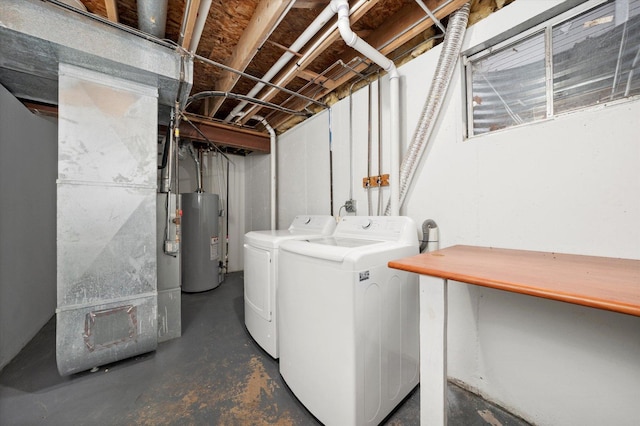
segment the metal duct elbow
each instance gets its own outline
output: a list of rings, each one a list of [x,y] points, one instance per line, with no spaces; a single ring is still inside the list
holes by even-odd
[[[168,6],[168,0],[137,0],[138,26],[141,31],[151,34],[159,38],[164,38]]]

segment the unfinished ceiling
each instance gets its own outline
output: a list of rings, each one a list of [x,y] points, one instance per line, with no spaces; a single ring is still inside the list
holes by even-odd
[[[298,49],[292,49],[300,36],[329,4],[328,0],[172,0],[167,2],[166,25],[157,36],[175,43],[177,49],[184,49],[184,54],[194,55],[194,74],[191,95],[207,91],[217,91],[216,95],[192,101],[187,110],[195,120],[216,122],[217,128],[226,127],[232,130],[243,128],[266,133],[261,124],[251,118],[256,115],[263,116],[279,133],[321,110],[345,95],[354,81],[378,78],[378,67],[343,42],[336,27],[336,17],[332,16],[316,35]],[[442,40],[442,31],[435,26],[425,8],[446,26],[447,16],[469,0],[350,0],[351,24],[355,33],[398,64],[411,59]],[[74,0],[64,2],[71,5],[81,2],[87,11],[123,25],[149,32],[158,28],[148,28],[149,22],[157,26],[164,17],[153,15],[139,23],[138,7],[157,7],[162,1],[152,0]],[[514,0],[472,0],[470,25]],[[265,80],[286,52],[291,57],[269,81],[278,88],[268,85],[255,92],[256,78]],[[251,98],[242,109],[238,107],[247,94]]]

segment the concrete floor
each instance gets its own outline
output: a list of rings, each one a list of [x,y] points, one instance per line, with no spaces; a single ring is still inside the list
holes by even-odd
[[[67,377],[58,376],[55,359],[55,318],[48,322],[32,341],[0,374],[0,425],[172,425],[313,425],[319,423],[292,394],[278,374],[278,364],[257,346],[244,328],[243,275],[239,272],[227,275],[225,282],[218,289],[198,294],[182,294],[183,336],[159,345],[156,351],[99,368],[96,372],[86,372]],[[480,398],[455,386],[449,385],[449,424],[467,426],[500,425],[527,426],[525,422],[486,402]],[[419,424],[419,387],[383,424],[398,426]]]

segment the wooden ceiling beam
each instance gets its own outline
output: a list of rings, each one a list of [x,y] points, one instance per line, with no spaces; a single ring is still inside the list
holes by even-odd
[[[225,64],[233,69],[240,71],[244,71],[260,48],[265,42],[273,31],[280,20],[280,18],[295,0],[261,0],[256,8],[250,21],[238,42],[231,56]],[[226,70],[222,70],[219,78],[215,84],[216,90],[226,92],[231,91],[240,77],[238,74]],[[224,100],[224,96],[214,99],[210,106],[210,110],[206,111],[207,115],[214,116],[217,111]]]
[[[371,45],[380,51],[383,55],[387,55],[433,25],[432,20],[428,16],[425,20],[425,12],[417,4],[413,3],[401,9],[393,16],[386,20],[385,24],[381,25],[378,30],[370,34],[365,40]],[[462,7],[469,0],[454,0],[447,4],[446,0],[426,0],[426,5],[433,11],[442,4],[446,4],[445,6],[434,14],[438,19],[442,19]],[[324,88],[320,93],[315,89],[313,94],[307,92],[307,95],[312,95],[315,99],[319,99],[341,85],[353,78],[353,73],[348,73],[337,80],[328,80],[323,84]],[[275,114],[270,123],[275,129],[291,118],[284,114]],[[287,108],[299,110],[305,107],[307,102],[295,99],[287,104]],[[339,59],[348,64],[353,58],[354,51],[349,51]],[[367,64],[354,65],[354,70],[359,72],[366,68]]]
[[[33,113],[46,116],[54,117],[58,117],[58,106],[28,101],[23,101],[24,106],[33,112]]]
[[[327,6],[330,2],[330,0],[297,0],[294,5],[293,8],[306,9],[323,8]]]
[[[182,121],[180,125],[180,137],[206,142],[207,139],[212,142],[218,145],[264,153],[270,153],[270,138],[263,133],[252,130],[239,128],[235,126],[218,123],[209,121],[190,114],[186,114],[187,118],[206,136],[206,139],[196,130],[189,123]]]
[[[107,18],[111,21],[117,23],[119,22],[118,10],[117,5],[117,0],[105,0],[105,6],[107,13]]]
[[[248,150],[257,152],[266,153],[270,153],[270,137],[262,132],[214,122],[187,113],[186,116],[210,141],[222,146]],[[23,104],[35,114],[53,117],[58,117],[58,106],[38,103],[24,100]],[[189,123],[182,121],[180,127],[180,133],[181,137],[206,142],[206,139],[195,130]]]
[[[328,34],[324,33],[317,36],[309,43],[307,48],[303,51],[302,55],[305,59],[299,65],[295,62],[286,67],[280,74],[275,84],[281,87],[285,87],[289,83],[331,45],[341,38],[337,26]],[[350,15],[350,21],[352,25],[359,20],[372,8],[377,4],[379,0],[369,0]],[[252,106],[246,112],[245,116],[240,120],[243,124],[263,108],[260,106]],[[261,100],[271,99],[279,93],[276,88],[269,88],[265,94],[260,96]],[[321,43],[315,46],[320,39]]]
[[[308,81],[313,81],[317,83],[318,84],[322,84],[327,81],[327,77],[321,75],[312,71],[308,70],[301,70],[297,76],[301,78]]]

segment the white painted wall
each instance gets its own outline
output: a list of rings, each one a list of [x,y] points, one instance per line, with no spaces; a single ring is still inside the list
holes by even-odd
[[[266,154],[251,154],[245,158],[245,212],[245,232],[267,230],[271,228],[270,223],[271,206],[270,191],[270,155]]]
[[[430,217],[439,223],[442,247],[463,244],[640,259],[640,143],[640,100],[602,107],[463,141],[462,73],[459,69],[446,97],[445,106],[402,212],[420,223]],[[449,287],[449,375],[538,425],[636,425],[640,419],[640,318],[452,282]],[[328,202],[326,166],[320,161],[308,162],[307,147],[323,143],[325,135],[317,131],[321,118],[315,117],[281,136],[279,146],[280,162],[288,171],[279,180],[281,222],[295,212]],[[436,48],[402,67],[403,153],[412,136],[441,48]],[[558,0],[519,0],[468,29],[464,49],[471,48],[563,2]],[[334,214],[349,195],[348,99],[332,106],[334,201]],[[359,215],[367,214],[367,198],[361,182],[366,173],[366,89],[354,94],[356,131],[353,182]],[[383,122],[388,122],[387,99],[388,79],[383,79]],[[389,173],[387,149],[383,153],[384,173]],[[317,177],[313,185],[306,185],[311,174]],[[383,130],[383,142],[388,140],[387,129]]]
[[[322,215],[331,214],[330,207],[330,174],[329,159],[330,155],[329,132],[329,112],[325,111],[311,118],[282,135],[278,139],[277,173],[278,187],[278,208],[277,229],[287,229],[295,216],[301,214],[309,214]]]
[[[0,198],[1,202],[0,217],[0,370],[4,367],[35,335],[54,314],[56,305],[56,192],[57,160],[57,123],[33,114],[0,84]]]
[[[220,198],[220,208],[225,210],[224,217],[220,217],[220,237],[223,244],[223,250],[225,250],[225,230],[228,214],[229,232],[228,258],[229,264],[229,272],[239,271],[243,270],[243,239],[245,232],[245,157],[232,155],[228,156],[231,162],[229,169],[229,204],[228,211],[226,211],[226,161],[218,154],[210,152],[204,154],[203,165],[203,188],[205,192],[218,194]],[[179,193],[185,193],[196,191],[195,163],[188,154],[184,159],[179,161]],[[223,256],[227,252],[223,251]]]

